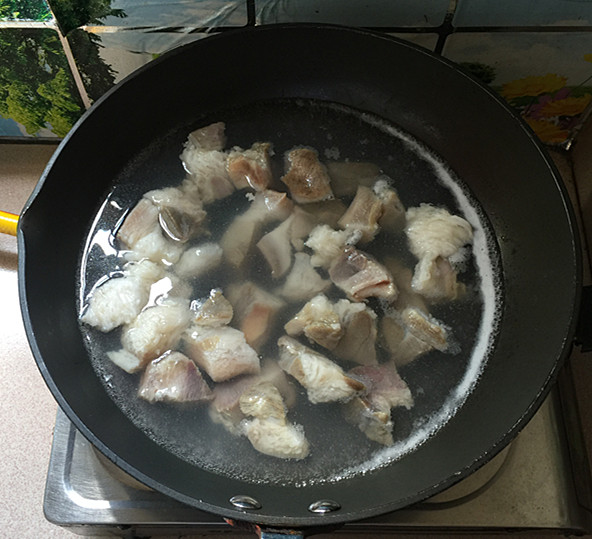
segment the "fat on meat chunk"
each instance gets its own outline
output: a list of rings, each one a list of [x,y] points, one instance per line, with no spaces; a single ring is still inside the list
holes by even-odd
[[[340,257],[348,245],[355,245],[360,237],[360,233],[356,230],[335,230],[327,224],[321,224],[312,229],[308,238],[304,244],[313,251],[311,258],[311,265],[315,267],[329,268],[335,259]]]
[[[324,224],[331,228],[338,227],[338,221],[347,209],[341,201],[335,199],[317,203],[313,203],[302,206],[297,205],[294,209],[290,231],[290,240],[295,250],[299,251],[303,251],[305,247],[305,242],[312,231],[320,224]]]
[[[258,350],[266,343],[273,328],[279,311],[284,308],[285,303],[281,300],[250,281],[230,285],[227,289],[226,294],[234,310],[236,323],[243,333],[249,345]]]
[[[404,324],[401,320],[399,316],[394,316],[390,314],[381,318],[380,325],[380,331],[382,340],[390,355],[390,358],[398,368],[406,365],[434,349],[431,345],[415,336]]]
[[[211,400],[213,396],[209,387],[194,363],[182,353],[177,351],[171,351],[152,361],[147,365],[142,375],[138,390],[138,396],[152,403],[158,402],[181,403],[193,403]]]
[[[228,196],[234,192],[235,188],[228,175],[227,168],[227,154],[222,150],[225,142],[224,126],[223,122],[219,122],[193,132],[189,135],[180,157],[184,167],[188,174],[182,185],[184,191],[199,199],[205,204]]]
[[[229,152],[227,163],[227,168],[229,176],[237,189],[241,189],[250,187],[256,191],[261,191],[268,188],[272,180],[271,164],[270,160],[271,152],[271,144],[267,142],[257,142],[252,145],[250,149],[244,150],[240,148],[235,148]]]
[[[144,368],[145,362],[132,353],[124,349],[121,349],[112,351],[106,353],[109,360],[123,370],[131,374],[141,371]]]
[[[339,225],[344,229],[359,231],[360,236],[359,243],[363,244],[372,241],[380,228],[378,223],[383,213],[383,205],[382,201],[371,188],[363,186],[358,186],[355,197],[347,210],[339,221]]]
[[[288,335],[294,337],[303,334],[312,342],[314,342],[330,350],[335,349],[343,336],[344,332],[340,322],[340,318],[332,304],[324,294],[319,294],[308,301],[296,315],[283,326]]]
[[[162,229],[169,238],[179,242],[184,243],[201,232],[206,231],[203,227],[207,214],[203,207],[201,200],[197,198],[188,196],[180,187],[168,187],[166,188],[150,191],[143,196],[149,200],[158,208],[159,214],[158,220]]]
[[[408,386],[399,375],[394,364],[390,362],[380,365],[357,367],[351,370],[350,373],[356,375],[365,382],[368,388],[368,393],[362,397],[357,397],[344,405],[345,416],[348,421],[357,426],[369,439],[385,445],[393,445],[393,423],[391,415],[392,408],[401,406],[410,409],[414,403],[413,398]]]
[[[414,272],[403,264],[400,260],[392,257],[386,257],[384,261],[385,266],[391,274],[399,292],[398,296],[392,305],[396,310],[401,311],[407,307],[415,307],[425,312],[428,311],[425,298],[421,295],[413,288],[412,283]]]
[[[294,205],[293,201],[285,193],[269,189],[257,192],[253,197],[251,205],[247,211],[252,218],[264,224],[276,221],[282,221],[289,217],[293,211]]]
[[[326,357],[303,345],[291,337],[283,336],[278,341],[279,352],[280,356],[279,363],[280,367],[293,377],[306,389],[309,400],[312,404],[330,402],[344,402],[365,391],[367,387],[361,381],[344,373],[341,367]]]
[[[299,251],[303,251],[305,246],[305,242],[311,232],[318,224],[316,218],[300,206],[295,206],[291,217],[290,236],[290,242],[295,250]]]
[[[297,396],[296,386],[291,380],[275,359],[269,358],[264,358],[261,363],[261,372],[255,376],[258,382],[268,382],[278,389],[282,397],[283,402],[288,409],[292,408],[296,404]]]
[[[274,419],[265,419],[255,418],[245,422],[243,429],[252,446],[258,451],[266,455],[278,458],[301,460],[307,457],[309,453],[309,444],[306,438],[302,427],[298,425],[294,425]]]
[[[300,207],[314,219],[317,224],[326,224],[333,228],[337,228],[339,220],[347,210],[347,206],[340,200],[334,199],[330,199],[324,201],[306,204]]]
[[[183,279],[169,271],[167,271],[162,279],[153,284],[150,290],[150,297],[146,306],[147,307],[159,304],[170,298],[177,298],[184,299],[188,301],[193,293],[193,290],[189,283]]]
[[[214,382],[225,381],[240,375],[258,373],[260,369],[259,357],[253,348],[248,345],[242,332],[229,326],[211,327],[193,325],[184,335],[185,352],[199,367],[203,369]]]
[[[400,376],[395,365],[392,361],[378,365],[371,365],[355,367],[349,373],[361,379],[366,385],[368,389],[367,393],[364,397],[375,407],[381,409],[389,410],[396,407],[403,407],[409,410],[414,404],[414,400],[410,390],[407,384]]]
[[[208,214],[203,208],[201,200],[189,197],[180,187],[175,187],[171,186],[149,191],[144,194],[144,198],[150,201],[159,211],[165,208],[169,208],[174,209],[180,213],[200,225]]]
[[[177,262],[183,250],[183,246],[164,236],[159,221],[159,210],[148,198],[142,198],[126,216],[116,233],[116,237],[125,248],[130,249],[125,254],[126,259],[138,261],[146,258],[154,262],[169,264]]]
[[[391,187],[386,179],[382,178],[375,182],[372,188],[361,185],[357,189],[356,194],[346,213],[339,219],[339,224],[342,228],[358,230],[360,234],[360,243],[367,243],[374,239],[377,233],[382,229],[390,233],[398,233],[404,229],[406,221],[406,213],[396,191]]]
[[[378,297],[391,302],[396,299],[398,291],[388,270],[367,253],[349,246],[342,250],[341,255],[334,260],[329,268],[329,275],[334,284],[346,293],[349,298],[355,301],[363,301],[370,297]]]
[[[289,166],[287,172],[280,180],[287,185],[293,199],[297,202],[302,204],[322,201],[333,198],[333,193],[331,189],[330,179],[325,166],[318,160],[318,154],[315,150],[307,148],[295,148],[286,153],[286,159]]]
[[[130,261],[137,261],[146,259],[169,266],[176,263],[179,259],[182,253],[184,248],[182,244],[169,239],[164,236],[160,225],[151,232],[142,238],[134,245],[132,250],[124,253],[125,258]]]
[[[311,257],[305,253],[298,252],[294,254],[294,263],[283,285],[279,290],[279,294],[284,298],[291,301],[297,301],[306,300],[318,294],[326,291],[331,285],[331,281],[323,278],[313,267],[311,263]]]
[[[223,250],[218,244],[209,242],[194,246],[187,249],[180,258],[174,269],[177,274],[182,277],[195,279],[199,278],[219,266],[222,261],[223,255]]]
[[[190,321],[191,315],[188,301],[180,298],[169,298],[161,303],[145,309],[136,317],[134,321],[124,327],[122,333],[121,341],[124,348],[139,358],[144,366],[150,361],[158,357],[168,350],[175,348]]]
[[[132,322],[148,302],[152,285],[164,276],[164,269],[152,262],[145,260],[137,263],[129,263],[125,266],[123,275],[119,277],[112,277],[93,290],[87,302],[86,308],[80,318],[82,322],[94,327],[103,332],[108,332],[119,326]]]
[[[349,196],[354,196],[359,185],[370,187],[374,184],[376,177],[380,175],[381,170],[376,164],[365,162],[343,161],[332,161],[327,163],[327,168],[331,181],[332,189],[336,197]]]
[[[389,184],[388,180],[383,178],[376,181],[373,187],[373,191],[380,200],[382,204],[382,213],[378,220],[378,224],[382,230],[391,233],[398,233],[404,230],[406,223],[406,210],[399,197],[397,192]]]
[[[425,255],[416,265],[411,283],[412,289],[427,299],[432,302],[450,301],[455,300],[462,296],[466,289],[465,285],[457,281],[457,273],[448,259],[440,256],[432,258]]]
[[[436,349],[443,352],[448,351],[452,353],[457,352],[456,347],[449,334],[449,330],[440,322],[428,314],[412,307],[408,307],[401,312],[401,319],[410,332],[418,338]]]
[[[393,436],[393,430],[394,426],[390,411],[375,408],[366,397],[356,397],[344,405],[343,413],[346,421],[356,426],[371,440],[387,446],[393,445],[394,441]]]
[[[410,250],[419,260],[427,256],[431,258],[439,256],[446,258],[454,255],[465,245],[472,242],[473,234],[472,227],[466,220],[459,216],[450,214],[446,209],[437,207],[427,204],[422,204],[418,207],[409,208],[406,213],[407,223],[405,229],[407,236]]]
[[[206,299],[201,301],[197,300],[192,301],[191,305],[191,309],[194,313],[193,321],[198,325],[213,327],[217,327],[229,324],[233,318],[234,312],[231,303],[225,297],[221,289],[212,289],[209,295]]]
[[[239,406],[242,413],[246,416],[256,417],[262,419],[274,419],[285,422],[287,414],[284,402],[280,392],[270,381],[260,381],[252,385],[242,393],[239,399]]]
[[[334,306],[334,310],[338,315],[343,334],[333,351],[335,355],[342,359],[354,362],[363,365],[371,365],[377,362],[376,348],[377,330],[377,315],[372,309],[363,303],[351,302],[346,299],[341,299]]]
[[[246,417],[240,409],[240,397],[253,386],[262,383],[270,383],[278,390],[287,409],[293,407],[297,398],[297,393],[295,388],[284,371],[279,366],[277,361],[268,358],[261,361],[261,373],[254,375],[244,375],[215,385],[213,389],[214,397],[209,410],[210,418],[215,422],[221,424],[231,433],[237,435],[243,434],[240,423]]]
[[[126,248],[133,249],[134,245],[157,228],[159,215],[158,207],[146,198],[142,198],[136,204],[126,215],[124,220],[116,232],[116,237]]]
[[[292,425],[287,422],[286,408],[279,390],[271,382],[263,381],[253,385],[242,394],[239,401],[241,412],[251,418],[243,422],[243,429],[247,437],[255,449],[267,455],[282,458],[288,458],[301,459],[307,457],[309,450],[309,445],[305,437],[302,427],[298,425]]]
[[[140,261],[127,263],[124,267],[124,277],[127,277],[131,279],[141,279],[145,284],[150,283],[154,283],[166,275],[166,271],[159,265],[148,260],[142,260]]]
[[[238,436],[242,434],[241,421],[246,418],[240,409],[240,395],[259,380],[258,376],[254,375],[243,375],[226,381],[215,384],[213,388],[213,399],[209,407],[208,412],[210,418],[214,423],[222,425],[227,431],[234,435]]]
[[[186,193],[194,198],[198,198],[205,204],[209,204],[217,200],[230,196],[235,190],[234,186],[230,179],[226,168],[227,154],[222,151],[213,150],[209,151],[197,149],[188,144],[181,155],[181,159],[188,174],[180,186]]]
[[[216,122],[192,131],[188,136],[188,142],[195,148],[203,150],[223,150],[226,144],[225,123],[223,122]]]
[[[272,277],[279,278],[285,275],[292,265],[292,248],[290,232],[292,221],[292,216],[290,216],[274,229],[266,234],[257,242],[256,246],[262,254],[270,267]]]
[[[364,365],[376,363],[377,316],[374,311],[363,303],[351,302],[346,299],[340,300],[333,305],[324,294],[320,294],[312,299],[290,320],[285,324],[284,328],[287,334],[293,337],[303,334],[310,340],[332,351],[334,355],[342,359]]]
[[[229,263],[232,267],[238,268],[242,267],[250,252],[261,229],[261,222],[246,213],[237,216],[229,226],[221,239],[221,244],[225,261]]]
[[[241,267],[260,235],[262,229],[267,223],[286,220],[293,210],[293,202],[287,197],[286,193],[282,193],[268,189],[255,194],[249,207],[245,212],[237,216],[228,227],[221,240],[225,260],[236,268]]]

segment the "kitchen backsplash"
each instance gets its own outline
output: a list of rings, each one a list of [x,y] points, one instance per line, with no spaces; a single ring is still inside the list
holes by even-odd
[[[36,0],[0,0],[0,140],[56,139],[65,136],[84,110],[122,78],[171,48],[216,33],[240,27],[285,22],[316,22],[354,25],[385,32],[430,50],[457,63],[490,86],[518,111],[545,144],[569,148],[592,108],[592,0],[455,0],[371,0],[363,2],[336,0],[108,0]]]

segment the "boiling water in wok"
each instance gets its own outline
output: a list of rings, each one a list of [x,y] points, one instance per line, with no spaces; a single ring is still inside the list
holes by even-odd
[[[138,375],[129,375],[107,360],[106,352],[120,348],[119,329],[103,335],[85,326],[81,326],[93,365],[107,392],[128,416],[132,424],[182,459],[215,472],[253,482],[303,485],[338,479],[346,474],[359,473],[403,456],[440,428],[454,413],[476,382],[495,334],[496,310],[501,295],[496,279],[497,257],[487,224],[469,192],[438,159],[404,133],[378,119],[341,106],[318,102],[282,100],[217,112],[216,116],[196,119],[146,149],[123,170],[97,213],[80,265],[80,305],[100,279],[121,270],[112,234],[127,212],[146,191],[179,184],[185,175],[179,156],[187,134],[195,128],[217,121],[225,121],[228,146],[250,147],[254,141],[271,141],[274,148],[275,178],[281,175],[284,152],[300,144],[316,148],[322,161],[337,160],[366,161],[376,164],[390,177],[406,208],[428,202],[465,217],[473,226],[475,233],[472,254],[460,278],[469,291],[464,299],[432,307],[431,314],[449,327],[461,351],[455,355],[433,351],[398,370],[411,389],[415,403],[412,409],[393,408],[395,445],[386,448],[367,439],[359,429],[345,421],[338,404],[310,405],[302,388],[297,406],[288,413],[289,421],[303,425],[312,453],[303,461],[274,459],[257,453],[246,438],[234,436],[209,419],[205,406],[177,406],[169,404],[151,404],[137,397]],[[210,241],[217,241],[230,222],[249,205],[243,190],[208,206]],[[404,233],[396,237],[379,234],[366,250],[381,261],[386,255],[398,257],[409,269],[417,262],[408,250]],[[194,298],[205,298],[212,288],[223,287],[228,277],[222,269],[201,279],[194,289]],[[270,290],[269,268],[254,254],[248,277]],[[283,333],[281,323],[260,356],[276,358],[275,343]],[[387,351],[378,344],[378,359],[387,359]],[[300,309],[300,304],[291,306],[290,316]]]

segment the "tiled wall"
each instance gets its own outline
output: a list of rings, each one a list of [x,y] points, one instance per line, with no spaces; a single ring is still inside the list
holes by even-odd
[[[16,137],[21,139],[63,137],[85,109],[116,82],[170,48],[218,32],[238,27],[283,22],[324,22],[360,26],[382,31],[410,41],[457,62],[490,85],[520,112],[544,143],[569,147],[592,106],[592,0],[403,0],[369,0],[364,2],[340,0],[49,0],[51,11],[44,0],[0,0],[0,140]]]

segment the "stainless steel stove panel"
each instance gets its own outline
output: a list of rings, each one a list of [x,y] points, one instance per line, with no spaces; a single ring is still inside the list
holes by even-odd
[[[342,534],[440,530],[558,530],[564,533],[585,533],[588,513],[579,506],[573,483],[570,460],[558,396],[554,391],[523,431],[512,444],[478,471],[441,494],[410,508],[379,517],[345,525],[335,536]],[[44,503],[45,516],[52,522],[83,535],[109,534],[130,537],[138,535],[221,534],[244,534],[244,530],[235,530],[219,517],[193,508],[146,488],[107,461],[73,426],[62,411],[58,410]]]

